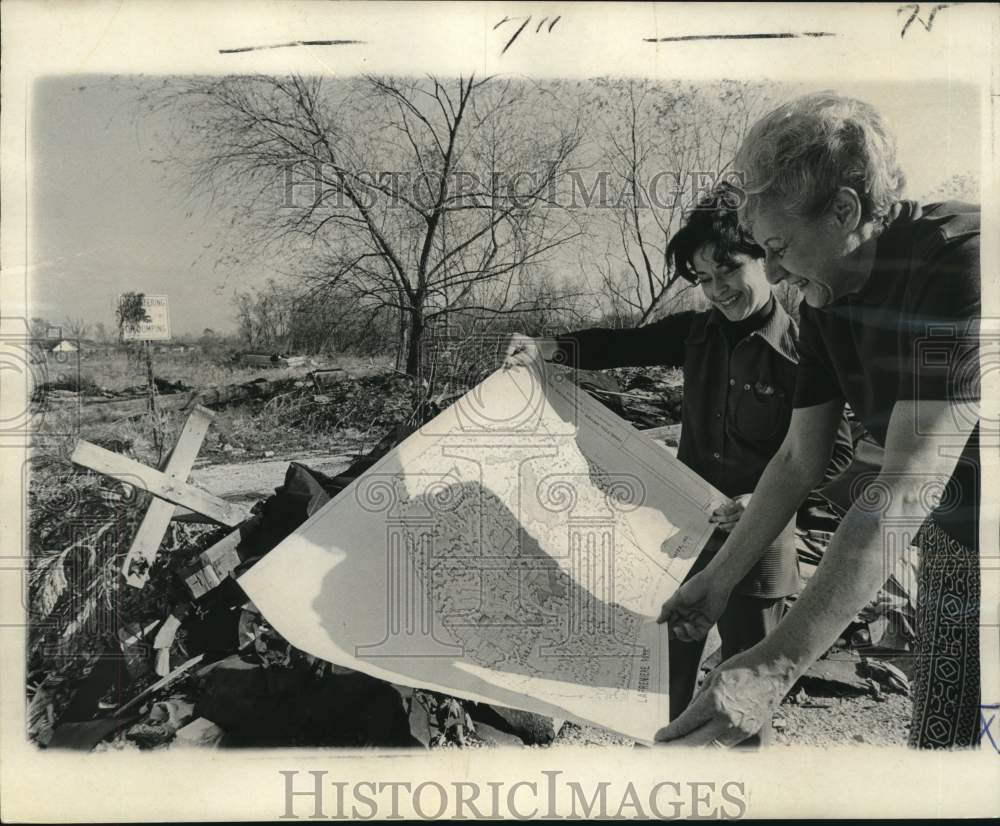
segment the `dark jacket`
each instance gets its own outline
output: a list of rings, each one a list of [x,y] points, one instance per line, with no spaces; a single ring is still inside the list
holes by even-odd
[[[677,458],[730,498],[753,492],[763,472],[785,437],[793,407],[798,363],[797,326],[775,299],[762,325],[731,347],[722,326],[729,323],[718,310],[679,313],[640,328],[627,330],[587,329],[559,337],[555,359],[582,369],[602,369],[619,366],[683,365],[684,376],[681,435]],[[780,542],[769,550],[736,591],[772,597],[798,591],[797,565],[790,531],[786,531]],[[842,421],[824,481],[832,480],[851,465],[854,448],[846,416]]]
[[[797,325],[776,300],[763,325],[737,343],[732,352],[721,326],[729,322],[716,310],[678,313],[641,328],[625,330],[589,329],[558,337],[558,358],[581,369],[602,369],[619,366],[683,366],[684,376],[681,435],[678,458],[730,498],[751,492],[785,436],[793,408],[797,371]],[[830,480],[848,468],[853,457],[850,429],[845,418],[841,425],[826,476]]]

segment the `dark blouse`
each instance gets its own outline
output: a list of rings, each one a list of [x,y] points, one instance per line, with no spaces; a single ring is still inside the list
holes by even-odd
[[[890,416],[896,401],[949,400],[959,403],[958,414],[977,422],[970,437],[955,436],[951,449],[961,457],[932,520],[967,548],[977,547],[980,491],[978,414],[973,407],[980,397],[980,212],[977,206],[955,202],[926,205],[905,201],[897,204],[886,229],[878,238],[871,276],[861,290],[819,310],[802,306],[801,364],[794,402],[800,408],[836,398],[846,399],[877,443],[884,447]]]
[[[774,299],[759,326],[731,347],[724,332],[729,322],[718,310],[681,312],[640,328],[627,330],[589,329],[559,337],[555,359],[583,369],[602,369],[620,366],[683,365],[682,426],[678,458],[730,498],[751,492],[784,438],[792,413],[798,367],[796,324]],[[849,426],[843,421],[826,478],[832,478],[850,466],[853,454]]]
[[[683,365],[682,429],[677,458],[730,498],[753,492],[764,470],[785,437],[793,407],[798,363],[796,324],[773,298],[756,322],[746,324],[746,334],[731,345],[725,331],[733,325],[718,310],[682,312],[640,328],[627,330],[589,329],[559,337],[553,360],[584,369],[602,369],[620,366]],[[736,591],[767,597],[781,596],[798,591],[797,556],[788,530],[749,573]],[[846,417],[842,421],[825,479],[830,480],[846,470],[853,458],[853,445]]]

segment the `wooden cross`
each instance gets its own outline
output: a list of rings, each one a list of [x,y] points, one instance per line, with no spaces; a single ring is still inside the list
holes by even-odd
[[[226,501],[190,484],[187,479],[215,413],[198,405],[188,418],[176,445],[159,470],[82,440],[77,443],[71,458],[74,463],[95,471],[144,488],[154,497],[140,525],[124,562],[122,572],[128,584],[141,589],[148,580],[150,570],[177,506],[183,506],[225,526],[236,527],[249,516],[245,508]],[[136,560],[146,561],[146,566],[132,566]]]

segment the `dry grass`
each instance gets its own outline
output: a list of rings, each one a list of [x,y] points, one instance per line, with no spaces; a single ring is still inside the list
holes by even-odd
[[[182,354],[166,353],[153,355],[154,371],[157,378],[172,382],[181,382],[196,389],[249,382],[259,378],[275,379],[303,377],[313,369],[338,367],[348,369],[386,366],[385,361],[345,355],[329,357],[315,356],[313,365],[295,368],[272,368],[248,367],[220,358],[213,358],[197,352]],[[128,353],[120,352],[100,357],[88,357],[85,353],[79,364],[79,383],[86,386],[95,386],[105,390],[118,391],[146,384],[146,368],[141,353]],[[53,364],[48,367],[52,378],[72,372],[76,366]]]
[[[206,452],[229,443],[255,453],[259,450],[326,450],[343,441],[336,431],[350,429],[352,422],[337,419],[345,412],[342,405],[336,405],[338,416],[330,417],[334,410],[320,410],[312,401],[311,381],[294,392],[263,401],[253,401],[220,408],[205,443]],[[80,423],[76,404],[53,404],[40,393],[37,406],[45,411],[34,429],[34,449],[39,454],[68,460],[77,439],[86,439],[149,464],[156,464],[153,423],[149,415],[126,417],[109,406],[93,405],[87,408],[86,423]],[[156,378],[198,389],[245,383],[262,378],[275,382],[283,379],[304,380],[313,369],[341,369],[388,368],[385,360],[349,356],[315,357],[311,365],[295,368],[263,368],[238,365],[221,356],[216,359],[200,353],[184,354],[153,354]],[[144,390],[146,381],[145,365],[140,354],[116,353],[101,357],[84,357],[78,362],[52,358],[38,377],[49,389],[80,390],[91,396],[103,391]],[[175,443],[187,414],[175,411],[162,411],[164,443],[169,446]]]

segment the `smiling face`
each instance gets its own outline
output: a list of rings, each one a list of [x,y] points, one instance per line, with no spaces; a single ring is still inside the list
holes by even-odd
[[[735,253],[721,262],[715,261],[715,244],[707,243],[695,252],[692,263],[697,282],[712,305],[719,309],[728,321],[739,321],[747,318],[766,305],[772,293],[766,278],[762,261],[743,253]]]
[[[817,309],[863,287],[867,274],[854,258],[859,245],[856,231],[857,221],[850,216],[838,215],[834,209],[814,221],[766,205],[761,205],[752,215],[752,233],[755,241],[765,250],[766,256],[764,264],[767,280],[774,285],[785,280],[799,290],[807,304]]]

